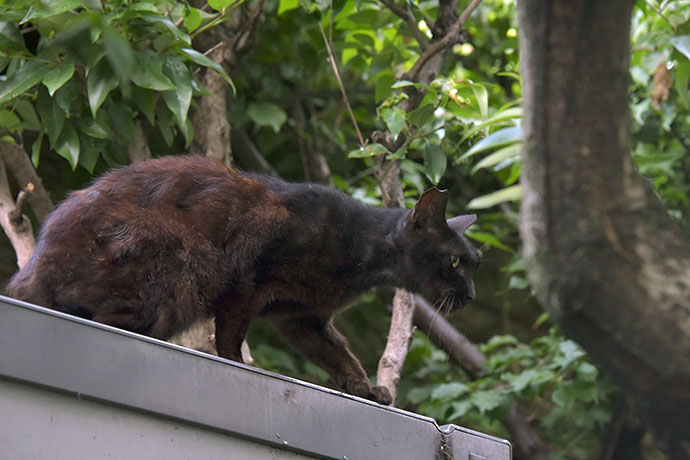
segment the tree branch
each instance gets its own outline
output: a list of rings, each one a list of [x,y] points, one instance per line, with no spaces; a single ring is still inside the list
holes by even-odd
[[[31,207],[39,221],[41,222],[54,210],[54,206],[38,175],[35,170],[27,153],[22,149],[6,141],[0,140],[0,157],[5,164],[9,172],[14,178],[20,187],[24,187],[29,183],[34,184],[34,192],[31,193],[28,199]]]
[[[17,259],[17,265],[21,268],[27,263],[33,253],[35,242],[30,221],[29,219],[21,215],[21,203],[16,205],[11,194],[5,164],[0,158],[0,225],[9,239],[15,251]],[[31,192],[25,193],[24,197],[29,196]],[[19,202],[25,200],[26,198],[16,200]]]
[[[482,0],[473,0],[452,25],[442,38],[430,44],[419,57],[411,69],[403,75],[403,79],[413,81],[420,81],[419,77],[420,71],[427,63],[430,59],[439,53],[443,52],[457,41],[464,25],[471,14]]]
[[[393,316],[386,349],[379,363],[377,381],[381,384],[385,383],[392,395],[396,393],[396,388],[402,369],[412,333],[411,320],[414,313],[414,302],[412,294],[397,289],[393,305]],[[465,22],[481,0],[473,0],[458,19],[454,21],[456,5],[455,1],[443,2],[439,5],[439,14],[434,25],[435,30],[443,30],[443,24],[454,23],[445,35],[427,47],[412,68],[403,78],[414,82],[429,83],[436,77],[442,67],[447,49],[455,42]],[[385,204],[390,207],[404,207],[401,174],[398,161],[385,160],[382,155],[376,158],[378,168],[376,174]],[[389,133],[373,132],[371,138],[387,147],[390,151],[395,152],[405,141],[405,136],[399,135],[395,141]],[[408,113],[416,108],[423,98],[423,92],[413,87],[408,87],[408,98],[400,104],[400,108]]]
[[[134,125],[135,129],[134,134],[135,132],[134,142],[127,148],[128,155],[132,163],[143,161],[151,158],[151,154],[147,140],[143,129],[141,120],[135,120]]]
[[[387,8],[406,22],[410,28],[412,33],[423,51],[429,46],[429,41],[419,28],[415,17],[409,6],[403,7],[399,6],[392,0],[380,0]],[[431,28],[433,24],[427,24]]]

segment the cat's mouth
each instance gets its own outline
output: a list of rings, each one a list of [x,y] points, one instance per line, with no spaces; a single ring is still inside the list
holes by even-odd
[[[461,309],[467,306],[470,302],[470,300],[460,295],[454,294],[446,295],[440,298],[435,304],[437,312],[441,313],[445,316],[447,316],[454,311]]]

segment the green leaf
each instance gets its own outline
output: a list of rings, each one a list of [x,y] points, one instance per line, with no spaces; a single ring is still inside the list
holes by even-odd
[[[511,248],[500,242],[493,234],[481,232],[476,232],[471,230],[467,230],[465,234],[466,236],[479,242],[485,244],[498,248],[510,253],[514,253],[516,251]]]
[[[378,143],[371,143],[362,148],[356,149],[349,152],[347,156],[349,158],[366,158],[383,154],[387,154],[390,153],[384,146]]]
[[[509,278],[508,288],[512,289],[521,290],[529,288],[530,285],[528,281],[524,278],[520,276],[516,275],[512,275],[510,279]]]
[[[498,348],[503,347],[507,345],[516,345],[520,343],[517,338],[511,335],[494,335],[482,348],[483,353],[487,353]]]
[[[468,392],[468,386],[460,382],[452,382],[439,385],[435,388],[431,395],[431,399],[444,400],[449,400],[454,399]]]
[[[190,7],[185,10],[183,18],[184,18],[184,24],[188,32],[191,33],[197,29],[200,25],[202,20],[201,13],[199,9]]]
[[[464,400],[462,401],[457,401],[452,403],[451,406],[453,410],[451,414],[448,418],[450,421],[458,419],[466,415],[473,407],[473,403],[469,400]]]
[[[489,208],[498,204],[510,201],[518,201],[521,197],[521,189],[520,185],[514,185],[492,193],[478,197],[470,201],[467,206],[468,209],[484,209]]]
[[[133,100],[137,108],[147,119],[152,127],[155,123],[155,106],[154,91],[149,89],[142,88],[138,86],[133,86],[132,91]]]
[[[50,97],[46,89],[39,90],[36,102],[36,108],[47,133],[49,138],[51,148],[54,148],[63,129],[66,117],[66,115],[62,108],[52,99]]]
[[[527,369],[510,380],[513,391],[517,392],[521,392],[528,386],[533,382],[538,380],[543,382],[543,372],[535,369]],[[548,373],[552,378],[552,373]]]
[[[482,414],[486,412],[494,409],[500,406],[505,400],[505,395],[496,391],[476,391],[470,398],[472,402],[475,406]]]
[[[677,36],[670,39],[671,44],[681,53],[687,58],[690,59],[690,35],[683,35],[681,36]]]
[[[163,93],[163,98],[166,104],[175,116],[178,125],[181,129],[185,130],[188,110],[191,103],[192,93],[193,92],[191,82],[193,76],[185,64],[180,58],[171,56],[166,58],[163,70],[165,75],[172,81],[176,88],[174,91],[167,91]]]
[[[64,112],[69,113],[71,110],[72,103],[80,96],[80,89],[77,83],[73,81],[69,81],[61,87],[54,95],[54,101]]]
[[[66,120],[62,131],[55,145],[56,152],[68,160],[73,170],[75,169],[79,161],[80,147],[79,138],[72,124],[69,120]]]
[[[25,98],[20,98],[13,101],[14,111],[18,114],[22,120],[22,129],[37,131],[43,131],[43,126],[34,108],[34,104],[29,100]]]
[[[457,161],[462,161],[478,153],[512,144],[521,140],[522,130],[519,126],[503,128],[494,132],[474,145],[464,154]]]
[[[675,87],[681,102],[685,107],[690,107],[690,94],[689,90],[690,74],[690,60],[683,60],[677,64],[675,75]]]
[[[31,160],[34,167],[37,168],[39,164],[40,155],[41,147],[43,136],[42,132],[36,139],[32,145],[32,151]]]
[[[258,125],[270,127],[277,133],[285,122],[287,121],[287,116],[283,109],[272,103],[251,103],[247,109],[247,116]]]
[[[75,67],[74,60],[68,57],[63,60],[59,65],[46,73],[42,80],[42,82],[48,90],[50,95],[51,96],[71,78],[74,73]]]
[[[113,138],[113,133],[110,127],[111,124],[110,119],[105,111],[99,111],[95,119],[90,117],[87,114],[84,118],[80,119],[78,125],[81,131],[87,134],[91,137],[106,140]]]
[[[503,124],[507,121],[522,117],[523,113],[522,109],[518,107],[512,107],[498,113],[486,120],[475,125],[464,134],[460,141],[460,144],[482,129],[497,125]]]
[[[140,17],[146,21],[156,23],[161,25],[170,32],[175,39],[187,46],[191,46],[191,39],[189,35],[185,33],[181,30],[168,18],[159,14],[156,14],[145,11],[140,11],[142,12],[137,13]]]
[[[79,165],[81,166],[92,174],[99,159],[103,148],[105,147],[106,141],[93,138],[87,135],[81,134],[80,136],[80,147],[81,145],[79,160]]]
[[[128,105],[117,103],[110,99],[106,105],[106,110],[112,122],[112,128],[126,143],[130,143],[134,141],[134,134],[135,130],[134,125],[132,109]]]
[[[95,117],[99,108],[105,100],[107,96],[112,90],[118,86],[118,79],[113,75],[112,70],[106,61],[101,61],[90,73],[87,79],[87,90],[89,105],[93,116]]]
[[[434,113],[435,109],[432,104],[426,104],[412,111],[408,114],[408,118],[410,122],[416,126],[422,126],[430,120]]]
[[[126,39],[113,27],[107,26],[103,28],[103,45],[106,53],[106,57],[121,82],[128,82],[135,66],[136,59]]]
[[[10,131],[13,131],[21,125],[21,120],[12,111],[4,109],[0,109],[0,126]]]
[[[164,59],[150,50],[141,50],[136,56],[138,64],[135,68],[131,78],[135,85],[140,87],[157,91],[163,91],[174,90],[175,86],[163,73],[163,69]]]
[[[382,119],[386,124],[390,133],[391,133],[395,139],[405,126],[405,112],[402,109],[396,108],[392,109],[382,109]]]
[[[595,381],[598,375],[598,370],[595,366],[590,363],[586,362],[581,362],[578,366],[576,370],[578,377],[584,381],[593,382]]]
[[[217,11],[221,11],[228,7],[229,5],[233,3],[234,0],[208,0],[208,5],[212,8]]]
[[[447,158],[441,147],[435,144],[428,144],[423,154],[424,160],[425,174],[433,184],[437,185],[445,173],[447,166]]]
[[[279,16],[285,13],[285,12],[299,8],[299,0],[281,0],[279,1],[278,12],[278,16]]]
[[[219,73],[228,83],[232,88],[234,94],[236,90],[233,82],[220,65],[215,62],[196,50],[189,48],[183,48],[182,51],[194,62],[198,64],[212,69]]]
[[[0,104],[10,100],[26,91],[39,83],[49,69],[50,64],[36,61],[20,61],[18,69],[9,77],[4,81],[0,87]]]
[[[486,88],[482,85],[477,83],[470,86],[474,94],[478,104],[482,118],[485,119],[488,115],[488,94]]]
[[[520,158],[522,147],[521,143],[516,143],[500,149],[487,156],[477,163],[471,171],[472,174],[476,173],[480,169],[492,167],[501,164],[506,166],[504,162],[507,160],[516,160]]]
[[[0,48],[6,53],[11,50],[15,49],[20,50],[24,48],[24,41],[16,24],[11,21],[0,21]]]
[[[375,82],[375,100],[378,104],[380,102],[390,95],[392,91],[391,86],[394,81],[394,77],[392,73],[388,70],[378,73]]]

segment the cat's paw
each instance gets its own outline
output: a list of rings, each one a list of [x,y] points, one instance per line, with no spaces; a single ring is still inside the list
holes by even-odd
[[[392,405],[393,400],[392,396],[390,392],[387,387],[381,386],[374,386],[371,391],[371,396],[367,399],[371,399],[381,404],[386,405]]]

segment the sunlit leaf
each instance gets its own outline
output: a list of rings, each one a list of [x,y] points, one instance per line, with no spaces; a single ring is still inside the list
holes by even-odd
[[[519,142],[500,149],[487,156],[478,162],[473,168],[471,172],[473,174],[479,170],[485,168],[489,168],[500,164],[506,160],[520,158],[521,154],[522,145]]]
[[[279,3],[277,15],[279,16],[285,13],[285,12],[293,10],[299,8],[299,0],[280,0]]]
[[[348,153],[347,158],[364,158],[390,153],[383,145],[376,143],[371,143],[366,145],[366,147],[353,150]]]
[[[430,143],[424,151],[424,160],[425,174],[433,184],[437,185],[445,173],[447,166],[447,158],[440,146]]]
[[[382,119],[386,124],[390,133],[391,133],[394,138],[397,138],[398,134],[402,131],[405,126],[405,113],[402,109],[396,108],[391,109],[384,109],[382,112]]]
[[[188,32],[190,33],[196,30],[200,25],[202,21],[201,13],[199,9],[191,7],[185,10],[184,16],[184,24]]]
[[[521,199],[521,189],[520,185],[513,185],[489,194],[478,197],[472,200],[467,205],[468,209],[484,209],[489,208],[498,204],[506,202],[517,201]]]
[[[688,59],[690,59],[690,35],[683,35],[679,36],[671,37],[670,41],[673,46]]]
[[[493,149],[498,148],[517,142],[521,140],[522,131],[521,127],[513,127],[503,128],[494,132],[474,145],[464,154],[457,160],[459,161],[464,160],[478,153]]]

